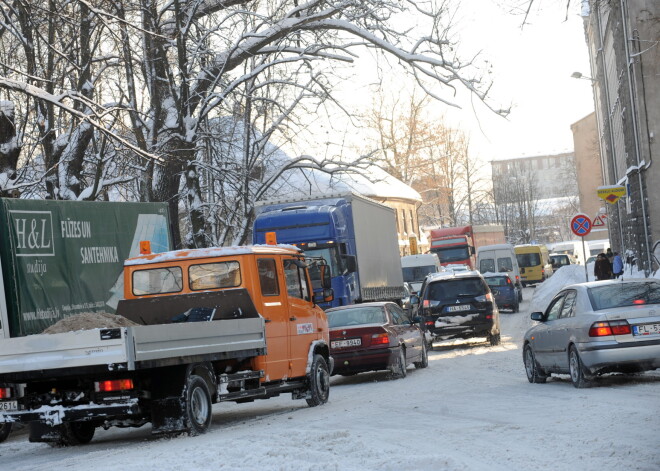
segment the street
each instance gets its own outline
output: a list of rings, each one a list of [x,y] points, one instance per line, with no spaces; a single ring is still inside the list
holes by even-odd
[[[215,414],[210,433],[196,437],[157,438],[150,435],[150,428],[99,430],[90,445],[70,448],[52,448],[42,443],[28,443],[25,430],[14,433],[0,447],[3,469],[22,470],[64,469],[71,470],[179,470],[183,469],[272,470],[534,470],[659,470],[658,438],[660,433],[660,371],[631,376],[617,375],[601,379],[596,387],[579,391],[572,386],[568,376],[551,378],[547,384],[528,384],[523,367],[520,340],[530,323],[529,306],[535,287],[525,288],[520,314],[501,313],[502,345],[492,348],[484,342],[453,342],[435,345],[427,370],[408,369],[408,376],[401,380],[389,380],[387,373],[365,373],[350,377],[333,377],[329,404],[309,409],[303,401],[292,401],[289,395],[242,405],[227,403],[214,406]]]

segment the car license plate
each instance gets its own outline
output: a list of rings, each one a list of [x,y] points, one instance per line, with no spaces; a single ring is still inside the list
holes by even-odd
[[[353,346],[360,346],[361,344],[361,339],[359,338],[355,338],[353,339],[349,339],[333,341],[331,343],[331,347],[334,348],[343,348]]]
[[[0,411],[14,411],[18,410],[18,403],[15,399],[14,401],[0,401]]]
[[[660,335],[660,324],[654,323],[656,324],[651,324],[633,325],[633,336],[651,336]]]
[[[448,312],[452,312],[467,311],[471,309],[471,305],[467,304],[463,304],[465,305],[460,305],[448,306],[447,310]]]

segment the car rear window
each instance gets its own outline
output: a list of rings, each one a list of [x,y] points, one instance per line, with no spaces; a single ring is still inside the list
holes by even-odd
[[[517,261],[520,267],[533,267],[537,266],[541,264],[540,257],[540,253],[523,253],[521,254],[516,254]]]
[[[492,276],[494,277],[487,277],[485,278],[488,285],[492,287],[497,287],[506,286],[507,284],[507,278],[509,277],[500,276],[496,277]]]
[[[459,297],[480,296],[486,294],[487,290],[486,286],[481,278],[467,278],[456,280],[445,280],[436,282],[429,285],[425,298],[431,301],[438,301],[442,302],[449,301],[453,301]]]
[[[357,307],[359,308],[343,309],[335,311],[330,311],[326,312],[330,328],[337,327],[370,324],[382,324],[386,322],[386,317],[382,308],[378,307]]]
[[[603,286],[593,287],[588,290],[590,300],[594,310],[599,310],[637,305],[652,304],[660,304],[660,283],[654,282],[637,282],[635,283],[609,284]]]

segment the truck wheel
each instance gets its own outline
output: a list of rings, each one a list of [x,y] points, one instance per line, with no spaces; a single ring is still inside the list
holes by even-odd
[[[61,435],[61,445],[66,446],[72,446],[90,443],[95,433],[96,425],[90,421],[85,421],[83,422],[66,422],[62,424]]]
[[[4,424],[0,426],[0,443],[6,440],[10,432],[12,427],[12,423],[4,423]]]
[[[209,428],[212,418],[212,408],[210,392],[207,384],[200,376],[194,375],[189,375],[187,382],[185,396],[185,417],[188,428],[188,434],[193,436],[205,433]]]
[[[307,403],[311,408],[326,403],[329,397],[330,381],[330,375],[327,364],[324,357],[319,354],[314,354],[310,371],[308,375],[308,379],[309,387],[306,399]]]

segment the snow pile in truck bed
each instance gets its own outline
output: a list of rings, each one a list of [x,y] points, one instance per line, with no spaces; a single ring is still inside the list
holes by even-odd
[[[87,330],[99,328],[110,328],[132,326],[139,325],[122,316],[103,312],[85,312],[67,317],[50,326],[42,332],[46,334],[52,334],[83,330]]]

